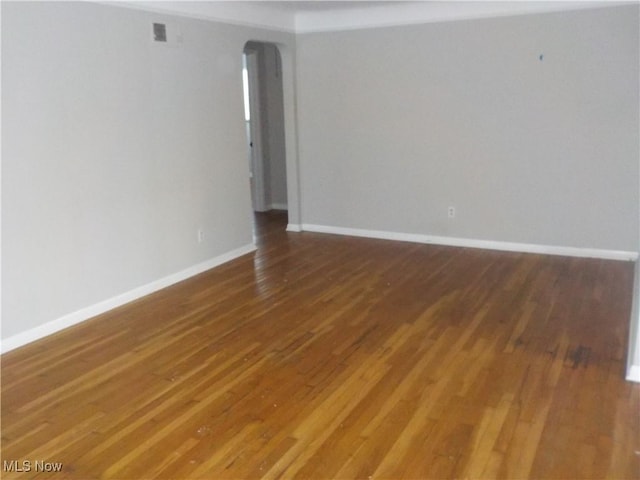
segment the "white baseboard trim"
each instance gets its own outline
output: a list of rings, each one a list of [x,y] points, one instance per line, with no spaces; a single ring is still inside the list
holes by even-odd
[[[288,224],[286,230],[286,231],[291,232],[301,232],[302,230],[302,226],[299,224]]]
[[[255,244],[249,244],[183,270],[167,276],[95,304],[81,309],[39,326],[12,336],[0,342],[0,353],[5,353],[87,320],[103,313],[157,291],[247,254],[256,250]]]
[[[628,369],[627,373],[626,378],[627,381],[640,382],[640,365],[631,365]]]
[[[269,206],[270,211],[271,210],[288,210],[288,205],[285,203],[274,203]]]
[[[482,249],[528,253],[604,259],[626,261],[634,261],[638,259],[638,252],[597,249],[555,246],[471,239],[452,237],[447,237],[372,230],[338,227],[310,224],[301,224],[301,230],[305,231],[362,237],[419,243]]]

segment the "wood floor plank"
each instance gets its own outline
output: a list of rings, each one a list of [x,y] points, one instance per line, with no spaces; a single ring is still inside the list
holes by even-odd
[[[640,479],[640,385],[624,382],[633,264],[622,262],[479,250],[285,231],[287,214],[273,212],[256,215],[257,251],[1,357],[3,479],[99,479],[410,478]],[[62,472],[45,471],[37,462],[61,462]]]

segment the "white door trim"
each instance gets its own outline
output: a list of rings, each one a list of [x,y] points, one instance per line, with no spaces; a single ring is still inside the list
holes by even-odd
[[[248,75],[250,108],[251,154],[251,182],[253,210],[261,212],[268,210],[266,198],[264,161],[262,143],[262,130],[261,103],[258,74],[258,52],[251,50],[245,51]]]

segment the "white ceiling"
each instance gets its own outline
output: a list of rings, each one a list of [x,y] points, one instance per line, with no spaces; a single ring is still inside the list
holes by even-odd
[[[229,0],[223,1],[137,0],[121,2],[117,1],[111,3],[154,11],[170,13],[211,20],[302,33],[321,31],[344,30],[382,26],[436,22],[475,18],[482,18],[588,8],[596,8],[637,2],[589,0],[569,1],[484,1],[480,0],[470,1],[445,0],[439,1],[380,1],[370,0],[348,1],[315,0],[299,1],[257,1]]]
[[[312,12],[332,10],[339,10],[359,8],[370,8],[375,6],[388,5],[394,5],[417,3],[425,3],[416,1],[389,1],[367,0],[346,1],[332,0],[283,1],[271,1],[267,0],[262,2],[256,1],[250,3],[266,4],[267,6],[283,10],[292,11],[296,13],[303,12]]]

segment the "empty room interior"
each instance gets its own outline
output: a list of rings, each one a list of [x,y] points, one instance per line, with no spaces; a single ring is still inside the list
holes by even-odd
[[[443,479],[640,479],[640,278],[636,267],[640,245],[640,4],[636,2],[276,1],[1,2],[1,65],[1,477],[9,479]]]

